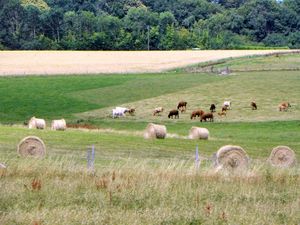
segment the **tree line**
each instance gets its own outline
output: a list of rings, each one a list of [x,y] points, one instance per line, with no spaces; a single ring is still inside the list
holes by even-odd
[[[0,49],[73,50],[146,50],[149,46],[150,50],[169,50],[197,48],[202,49],[246,49],[282,47],[300,48],[300,1],[290,0],[161,0],[32,0],[0,0]]]

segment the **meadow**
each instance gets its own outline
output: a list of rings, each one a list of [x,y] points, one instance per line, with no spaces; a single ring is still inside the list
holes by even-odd
[[[234,71],[229,75],[225,76],[209,73],[191,72],[191,67],[178,69],[156,74],[128,74],[49,76],[36,76],[0,77],[0,84],[0,148],[0,162],[7,165],[7,175],[0,177],[0,224],[218,224],[300,224],[300,171],[299,164],[293,168],[287,169],[270,167],[267,160],[273,147],[280,145],[287,145],[295,151],[299,163],[300,155],[300,76],[297,63],[300,58],[298,54],[264,57],[251,57],[228,60],[218,66],[222,68],[228,66]],[[235,172],[229,171],[215,172],[212,165],[211,157],[220,147],[228,144],[239,145],[245,149],[251,160],[248,170]],[[29,135],[36,135],[44,141],[47,147],[47,155],[44,159],[22,158],[15,152],[19,141]],[[32,115],[46,119],[49,126],[51,119],[65,117],[68,124],[85,128],[70,128],[63,132],[57,132],[49,130],[30,130],[24,125]],[[219,112],[223,100],[231,100],[233,104],[226,117],[215,116],[215,123],[200,123],[199,119],[193,120],[189,118],[192,111],[198,108],[208,111],[210,104],[215,103]],[[165,124],[168,130],[168,138],[161,140],[143,140],[143,131],[149,122]],[[192,140],[187,139],[189,129],[193,126],[207,127],[211,133],[208,141]],[[136,111],[135,115],[115,119],[111,118],[111,109],[116,106],[135,107]],[[179,119],[168,119],[167,112],[176,107],[180,100],[188,101],[187,112],[181,113]],[[86,160],[87,151],[94,144],[96,152],[94,169],[87,169]],[[279,112],[277,106],[282,101],[289,101],[292,106],[287,112]],[[198,146],[201,160],[201,168],[195,169],[195,147]],[[156,106],[162,106],[166,109],[161,116],[153,117],[152,112]],[[258,103],[258,110],[251,110],[250,103],[253,99]],[[256,71],[249,71],[249,65],[253,65]],[[277,66],[275,71],[267,71],[266,64],[271,70]]]

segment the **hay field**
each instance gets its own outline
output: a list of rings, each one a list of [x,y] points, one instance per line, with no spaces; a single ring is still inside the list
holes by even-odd
[[[160,72],[203,62],[219,60],[224,58],[239,57],[254,55],[263,55],[278,52],[292,52],[295,50],[205,50],[201,51],[197,50],[193,51],[188,51],[0,51],[0,75],[46,75],[69,74],[90,74],[113,73],[147,73]]]
[[[266,59],[270,68],[277,64],[279,71],[234,72],[228,76],[200,73],[189,73],[181,71],[157,74],[95,75],[57,76],[8,76],[0,77],[0,122],[7,125],[0,125],[0,162],[7,166],[7,173],[0,177],[0,224],[10,225],[21,224],[48,225],[63,224],[150,224],[167,225],[218,224],[300,224],[300,168],[298,163],[296,167],[287,169],[271,167],[267,161],[273,147],[285,144],[295,151],[299,163],[300,137],[299,126],[300,76],[299,71],[289,71],[290,66],[286,67],[286,60],[293,66],[299,59],[299,54],[291,56],[273,56],[247,59],[244,63],[239,61],[234,63],[240,71],[251,63],[264,70]],[[212,156],[220,147],[229,144],[243,147],[251,159],[249,169],[235,173],[221,171],[217,173],[213,167]],[[191,121],[189,117],[191,110],[197,107],[208,108],[211,101],[216,101],[218,109],[225,98],[233,101],[233,107],[226,118],[217,118],[215,123],[200,123],[199,120]],[[48,127],[52,119],[65,117],[68,124],[93,126],[98,129],[68,129],[64,132],[28,129],[23,123],[33,115],[47,119]],[[23,158],[18,155],[16,149],[20,140],[29,135],[36,135],[45,142],[47,155],[44,159]],[[167,110],[174,108],[179,100],[188,100],[188,111],[180,115],[180,120],[168,120],[166,112],[154,118],[151,113],[155,104],[163,104]],[[162,140],[144,140],[142,132],[148,122],[162,123],[167,126],[169,137]],[[189,129],[194,125],[206,127],[210,132],[210,139],[206,141],[186,139]],[[136,115],[115,119],[110,118],[111,108],[120,105],[137,107]],[[87,169],[87,151],[94,144],[95,150],[95,169]],[[276,107],[283,100],[289,100],[292,106],[288,112],[279,112]],[[195,149],[198,145],[201,161],[200,169],[195,168]],[[248,103],[254,98],[258,102],[258,111],[252,111]]]

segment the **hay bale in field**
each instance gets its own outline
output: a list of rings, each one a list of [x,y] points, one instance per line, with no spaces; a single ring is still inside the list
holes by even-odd
[[[66,123],[65,119],[62,119],[58,120],[52,120],[51,125],[51,129],[54,130],[62,130],[62,131],[66,130]]]
[[[155,124],[151,123],[150,122],[147,126],[145,131],[144,132],[144,138],[147,139],[153,138],[164,139],[166,137],[167,133],[167,131],[166,126],[162,125]]]
[[[29,120],[28,124],[28,128],[30,129],[34,128],[32,129],[45,129],[46,127],[46,123],[44,119],[36,118],[37,117],[33,117]]]
[[[285,167],[291,167],[295,165],[296,163],[296,158],[295,154],[293,150],[286,146],[278,146],[274,148],[273,149],[268,160],[271,164],[272,166]]]
[[[0,163],[0,177],[5,176],[6,172],[6,166],[4,164]]]
[[[189,133],[189,139],[203,139],[207,140],[209,136],[209,132],[208,129],[204,128],[198,127],[193,126],[190,130]]]
[[[35,136],[29,136],[22,139],[18,145],[18,149],[17,150],[20,155],[26,157],[28,156],[41,157],[45,156],[46,152],[46,148],[44,142],[39,138]]]
[[[242,169],[247,167],[249,162],[249,158],[244,150],[239,146],[226,145],[226,146],[221,147],[217,152],[215,156],[215,166],[219,169],[224,169],[222,168],[229,169]]]

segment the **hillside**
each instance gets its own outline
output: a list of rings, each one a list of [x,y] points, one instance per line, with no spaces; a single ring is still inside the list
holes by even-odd
[[[299,207],[300,185],[299,162],[300,158],[299,105],[300,93],[299,54],[275,55],[238,58],[199,64],[162,73],[136,74],[91,74],[39,76],[0,76],[0,224],[10,225],[111,224],[129,224],[189,225],[196,224],[297,224],[300,220]],[[223,145],[240,145],[246,152],[249,164],[244,168],[231,168],[224,170],[215,166],[214,155]],[[39,136],[47,146],[45,158],[21,157],[17,151],[17,146],[25,136]],[[216,103],[218,113],[223,100],[232,100],[232,109],[227,111],[227,116],[220,117],[215,113],[215,122],[202,122],[189,119],[191,111],[197,108],[207,110],[212,102]],[[289,146],[295,153],[297,162],[291,169],[271,166],[269,158],[273,148],[280,145]],[[149,121],[167,126],[167,139],[144,140],[143,132]],[[192,126],[206,127],[210,131],[209,140],[192,140],[187,137]],[[117,106],[136,107],[135,115],[111,119],[111,109]],[[180,100],[188,101],[186,112],[180,113],[179,119],[167,119],[168,110],[175,108]],[[29,129],[26,124],[32,115],[46,119],[47,126],[45,130]],[[51,119],[65,118],[69,127],[64,131],[50,130]],[[289,100],[291,107],[286,111],[278,111],[278,103]],[[153,108],[161,105],[166,109],[160,116],[153,116]],[[257,101],[258,109],[252,110],[249,103],[253,100]],[[93,146],[95,150],[94,162],[88,153]],[[221,75],[218,71],[228,67],[230,73]],[[236,165],[239,157],[235,156],[231,161]],[[31,143],[29,152],[36,147]],[[279,155],[281,160],[287,157]],[[197,158],[196,147],[199,154]]]
[[[69,0],[60,1],[46,0],[14,0],[14,1],[0,1],[0,50],[19,50],[148,50],[184,50],[193,48],[200,49],[257,49],[280,48],[299,48],[300,28],[300,7],[298,1],[290,0],[277,1],[273,0],[187,0],[160,1],[154,0],[122,0],[118,1],[102,0],[77,1]]]

